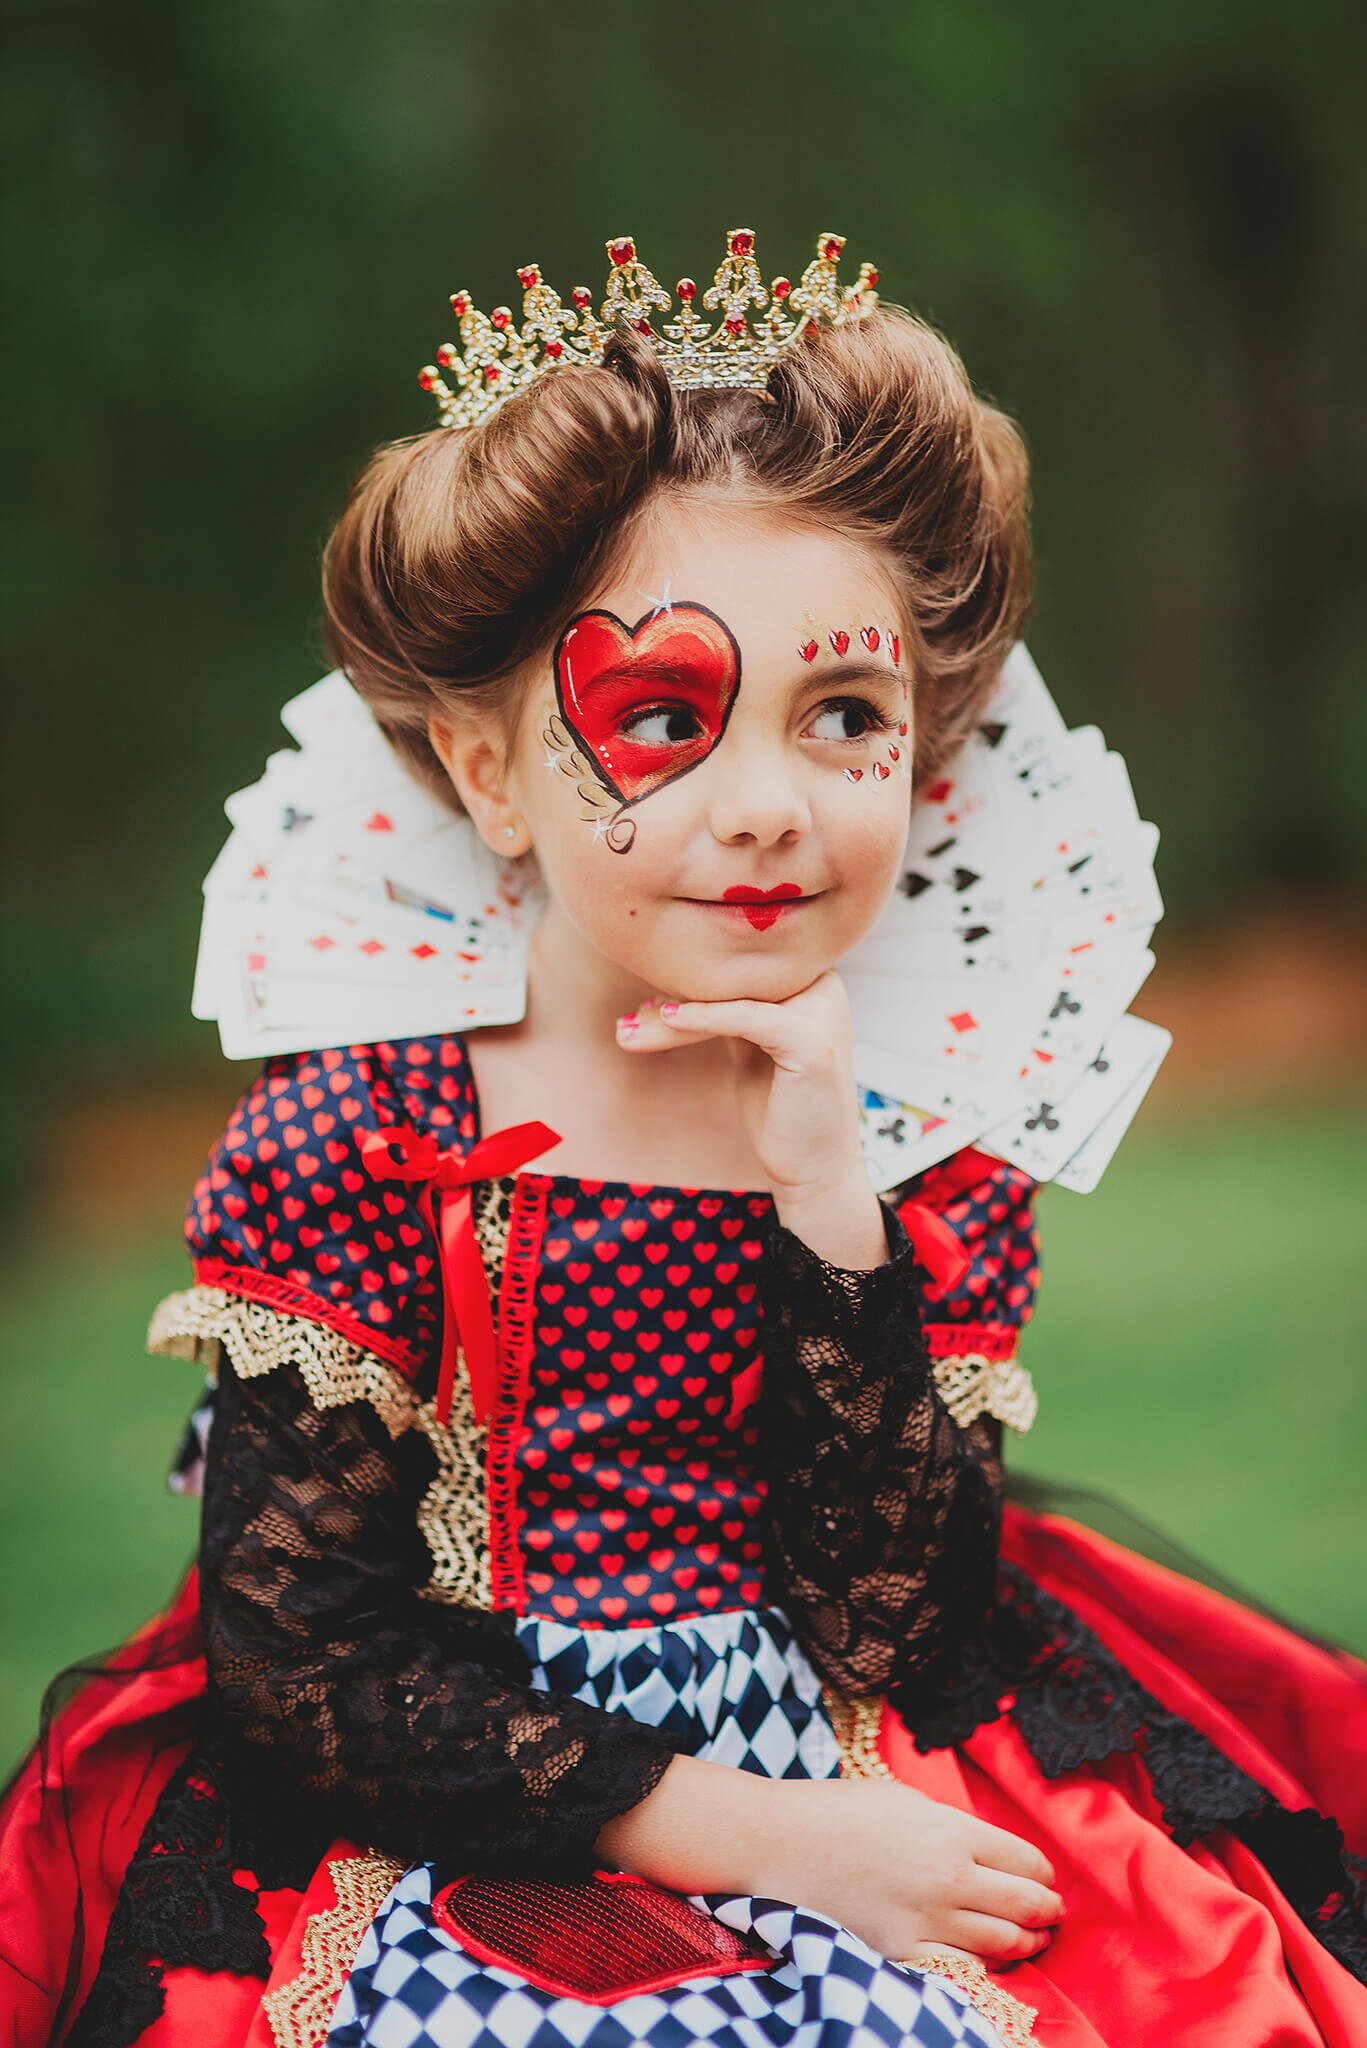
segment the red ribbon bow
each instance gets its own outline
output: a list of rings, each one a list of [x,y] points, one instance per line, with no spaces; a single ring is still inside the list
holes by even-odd
[[[931,1275],[934,1286],[926,1291],[933,1299],[942,1299],[956,1287],[972,1265],[972,1258],[955,1232],[934,1209],[924,1204],[910,1201],[901,1206],[898,1213],[914,1250],[918,1264]]]
[[[497,1358],[488,1282],[474,1229],[470,1184],[507,1175],[560,1141],[559,1134],[537,1120],[494,1133],[476,1143],[467,1154],[441,1150],[436,1139],[398,1125],[362,1135],[361,1155],[372,1178],[424,1183],[416,1204],[439,1244],[443,1287],[444,1327],[436,1402],[437,1418],[444,1423],[450,1418],[458,1353],[463,1348],[475,1417],[482,1422],[492,1405],[497,1379]]]

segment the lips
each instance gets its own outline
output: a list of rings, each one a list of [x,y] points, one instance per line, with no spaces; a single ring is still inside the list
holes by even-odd
[[[722,900],[742,907],[749,923],[756,929],[767,929],[778,917],[782,903],[802,896],[803,890],[795,883],[784,883],[767,890],[737,885],[724,890]]]

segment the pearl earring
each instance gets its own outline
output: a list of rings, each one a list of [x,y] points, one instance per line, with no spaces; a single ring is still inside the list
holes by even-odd
[[[506,838],[512,838],[516,837],[516,828],[511,825],[506,825],[503,829],[503,836]]]

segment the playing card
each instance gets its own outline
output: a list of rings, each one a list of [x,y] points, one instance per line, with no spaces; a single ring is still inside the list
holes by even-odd
[[[925,1113],[862,1085],[859,1090],[859,1114],[862,1151],[876,1192],[884,1192],[973,1142],[963,1126]]]
[[[1126,1014],[1118,1018],[1103,1047],[1065,1093],[1041,1090],[1035,1099],[978,1140],[984,1149],[1027,1171],[1035,1180],[1051,1180],[1082,1146],[1151,1065],[1155,1067],[1171,1040],[1168,1033]]]
[[[1152,1054],[1128,1089],[1105,1118],[1054,1176],[1056,1183],[1075,1192],[1086,1193],[1094,1190],[1134,1117],[1161,1065],[1171,1042],[1171,1034],[1146,1023],[1143,1028],[1151,1035]],[[1140,1024],[1144,1020],[1126,1018],[1128,1025]]]

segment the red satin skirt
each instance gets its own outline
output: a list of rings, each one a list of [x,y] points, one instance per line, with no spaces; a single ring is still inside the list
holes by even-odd
[[[1367,1990],[1322,1948],[1248,1849],[1223,1832],[1180,1850],[1165,1831],[1142,1762],[1128,1754],[1046,1781],[1008,1714],[982,1728],[961,1748],[920,1755],[890,1709],[880,1730],[880,1753],[895,1775],[932,1798],[962,1807],[1037,1844],[1053,1861],[1067,1914],[1040,1958],[993,1974],[1013,1998],[1037,2010],[1032,2039],[1043,2048],[1359,2048],[1367,2044]],[[1292,1810],[1313,1806],[1341,1824],[1351,1851],[1367,1855],[1367,1666],[1317,1647],[1238,1605],[1063,1519],[1008,1509],[1003,1554],[1082,1618],[1140,1682]],[[156,1632],[158,1670],[126,1676],[145,1657],[150,1631],[120,1654],[125,1675],[92,1681],[55,1722],[45,1754],[30,1757],[7,1801],[0,1838],[0,2041],[28,2048],[48,2043],[58,2011],[76,2013],[92,1981],[121,1878],[162,1787],[189,1747],[205,1680],[193,1575]],[[181,1968],[167,1973],[165,2012],[141,2037],[141,2048],[274,2048],[261,1993],[295,1981],[309,1917],[336,1904],[325,1861],[307,1892],[264,1893],[259,1903],[274,1961],[270,1984]],[[80,1963],[67,1983],[76,1912],[83,1918]],[[340,1842],[327,1860],[358,1853]]]

